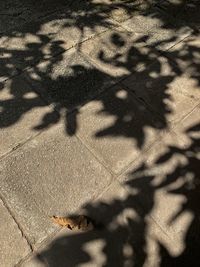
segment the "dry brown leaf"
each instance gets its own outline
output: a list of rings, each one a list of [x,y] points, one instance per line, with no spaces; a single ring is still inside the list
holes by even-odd
[[[92,221],[87,217],[83,215],[79,215],[81,216],[71,217],[63,217],[53,216],[50,218],[54,221],[53,222],[63,227],[66,227],[70,229],[71,230],[78,229],[84,231],[88,230],[92,230],[94,226],[93,225]]]

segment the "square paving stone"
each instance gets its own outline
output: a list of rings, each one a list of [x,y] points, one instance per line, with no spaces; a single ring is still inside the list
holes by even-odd
[[[184,39],[184,40],[173,47],[168,51],[163,54],[168,57],[173,61],[174,61],[178,68],[180,73],[184,74],[189,78],[196,80],[196,83],[199,87],[200,83],[199,75],[200,67],[200,58],[199,54],[200,48],[200,35],[196,33]],[[191,88],[188,88],[188,93],[190,89]]]
[[[8,211],[3,204],[3,203],[0,199],[0,214],[1,212],[0,221],[0,229],[1,233],[0,238],[1,245],[0,254],[0,258],[1,266],[7,267],[11,267],[14,266],[24,257],[30,252],[30,249],[27,243],[27,242],[23,236],[14,220]]]
[[[197,0],[186,1],[182,0],[165,0],[160,3],[157,3],[157,6],[167,14],[170,14],[170,16],[176,18],[177,23],[175,24],[178,26],[180,26],[186,24],[196,29],[199,28],[200,24],[199,15],[200,8],[199,1]]]
[[[14,149],[39,133],[43,129],[46,127],[37,127],[42,124],[44,119],[47,115],[51,116],[52,121],[56,119],[56,115],[55,111],[39,98],[39,97],[25,81],[23,75],[19,75],[12,79],[5,81],[1,83],[0,96],[0,157],[5,154]]]
[[[91,98],[92,98],[107,87],[111,86],[115,81],[108,74],[100,70],[93,65],[86,59],[75,49],[72,49],[54,58],[47,60],[42,63],[37,65],[31,69],[26,72],[26,76],[28,81],[32,84],[34,90],[41,94],[43,98],[47,100],[48,102],[60,107],[60,109],[64,108],[65,110],[69,110],[80,105]]]
[[[162,181],[164,175],[168,172],[175,168],[176,164],[180,162],[180,158],[176,154],[172,159],[172,160],[168,162],[166,157],[166,164],[159,164],[159,160],[162,159],[163,155],[167,155],[170,151],[170,148],[176,147],[178,149],[184,149],[186,146],[185,140],[182,139],[175,131],[167,130],[151,147],[146,153],[142,153],[140,157],[139,157],[129,166],[127,170],[118,177],[119,181],[123,183],[126,187],[126,181],[133,181],[138,179],[138,185],[136,180],[135,188],[133,184],[128,184],[126,188],[129,189],[129,186],[132,190],[132,192],[138,192],[137,186],[145,186],[145,182],[143,183],[143,179],[150,182],[151,185],[152,178],[157,175],[161,175],[161,178],[155,179],[155,183],[152,183],[152,185],[156,184]],[[138,190],[142,194],[142,190]]]
[[[154,26],[150,31],[146,40],[146,43],[149,45],[162,52],[167,50],[174,46],[175,44],[180,42],[181,41],[185,38],[192,34],[193,30],[190,28],[186,26],[184,26],[179,29],[174,29],[174,27],[169,25],[170,26],[162,27],[163,26],[159,27],[154,28]]]
[[[138,190],[138,194],[134,193],[133,195],[129,194],[128,202],[126,203],[127,207],[124,208],[124,213],[130,230],[128,243],[134,252],[134,257],[131,258],[132,262],[132,266],[138,265],[136,263],[143,266],[158,266],[162,258],[160,251],[161,244],[170,254],[179,255],[182,251],[184,247],[184,242],[178,240],[173,238],[155,219],[151,214],[151,210],[144,208],[136,209],[136,202],[139,202],[140,194]]]
[[[180,255],[185,249],[185,240],[186,236],[190,239],[196,235],[195,242],[199,242],[197,213],[199,209],[198,205],[198,201],[195,201],[199,194],[199,188],[198,184],[193,183],[193,174],[198,180],[198,162],[195,167],[195,161],[199,162],[194,153],[199,154],[194,150],[198,148],[198,141],[195,149],[195,146],[188,147],[186,143],[180,136],[173,133],[171,133],[163,137],[158,143],[157,143],[139,160],[132,165],[126,173],[119,178],[126,186],[127,190],[138,195],[137,201],[141,204],[151,217],[170,238],[176,242],[176,246],[173,253]],[[191,226],[193,230],[189,231]]]
[[[126,20],[132,16],[141,12],[148,9],[153,3],[153,1],[145,1],[141,0],[129,1],[124,2],[123,0],[116,1],[108,0],[93,0],[89,2],[91,2],[91,7],[93,4],[94,9],[98,9],[103,10],[104,8],[104,13],[101,15],[107,16],[116,21],[121,23],[121,22]]]
[[[186,118],[176,125],[175,129],[174,130],[179,137],[185,142],[185,145],[186,147],[193,146],[194,149],[196,145],[196,150],[198,153],[198,141],[200,137],[200,105],[198,105]]]
[[[176,81],[176,82],[179,92],[184,95],[192,99],[196,102],[196,101],[199,102],[200,98],[200,84],[197,78],[191,74],[186,72],[187,73],[183,73],[183,75],[180,75],[180,78],[177,74]]]
[[[86,20],[84,26],[84,18],[82,24],[80,26],[78,22],[79,15],[77,13],[77,18],[74,17],[70,18],[69,11],[59,11],[57,13],[35,22],[27,23],[13,33],[3,35],[0,39],[0,56],[2,53],[2,73],[3,71],[3,65],[5,70],[8,70],[11,75],[14,72],[14,67],[18,69],[24,69],[44,60],[52,57],[61,53],[93,36],[109,29],[109,27],[114,27],[114,22],[112,23],[105,19],[105,23],[96,23],[89,25]],[[12,65],[13,69],[10,69]]]
[[[17,30],[19,27],[27,22],[34,21],[32,20],[37,20],[63,8],[70,4],[71,1],[67,1],[67,2],[62,0],[57,3],[56,2],[51,0],[49,1],[36,2],[34,3],[30,0],[23,2],[25,3],[21,3],[21,1],[17,0],[11,1],[13,0],[9,0],[5,2],[3,0],[0,4],[1,15],[0,22],[0,32],[6,32],[10,29]]]
[[[179,27],[175,27],[172,19],[170,19],[157,9],[151,9],[148,13],[144,13],[134,17],[122,23],[121,26],[134,33],[142,34],[146,38],[145,40],[147,44],[159,50],[160,51],[164,51],[168,49],[192,33],[193,29],[186,25],[182,25]]]
[[[96,223],[101,224],[101,228],[95,226],[93,231],[83,232],[77,230],[73,232],[68,229],[63,229],[55,236],[39,249],[36,256],[24,262],[23,267],[36,266],[43,266],[47,263],[52,266],[59,265],[58,267],[83,265],[84,266],[102,266],[107,260],[106,254],[104,246],[108,244],[108,253],[112,253],[116,256],[111,258],[112,264],[116,263],[116,259],[121,261],[120,256],[115,254],[117,248],[121,249],[126,241],[129,237],[129,231],[125,216],[123,212],[124,208],[123,203],[128,195],[128,192],[120,185],[118,181],[114,181],[109,187],[104,190],[98,198],[92,201],[86,202],[80,213],[87,215],[95,221]],[[111,241],[114,247],[110,247]],[[125,231],[122,231],[123,227]]]
[[[131,73],[134,73],[142,69],[146,68],[148,64],[152,63],[155,58],[159,57],[157,51],[153,48],[148,46],[145,42],[145,36],[142,34],[135,34],[127,31],[119,27],[115,30],[110,31],[102,34],[93,39],[86,42],[82,45],[81,50],[89,58],[98,66],[100,70],[109,74],[114,78],[122,79]]]
[[[25,233],[31,241],[33,245],[37,245],[45,239],[50,234],[55,231],[56,227],[48,216],[58,215],[62,216],[76,211],[86,202],[96,197],[111,181],[112,177],[104,168],[88,151],[76,138],[70,138],[66,136],[62,126],[58,125],[43,133],[1,161],[0,169],[1,193],[7,201],[15,216],[22,226]]]
[[[153,31],[155,32],[157,28],[163,28],[170,23],[168,17],[161,13],[157,9],[153,8],[149,10],[149,12],[139,14],[134,16],[128,20],[122,22],[121,26],[129,31],[133,32],[134,33],[142,33],[146,35],[150,32]]]
[[[159,246],[158,241],[171,251],[175,245],[171,239],[156,225],[152,219],[147,220],[140,208],[137,204],[134,197],[117,182],[115,180],[95,201],[88,203],[85,207],[85,212],[95,220],[103,223],[102,228],[96,228],[92,231],[84,233],[79,231],[72,232],[64,229],[37,252],[37,255],[23,264],[22,267],[37,266],[43,266],[47,263],[51,266],[75,266],[79,265],[84,266],[101,266],[106,264],[109,266],[135,266],[139,263],[145,262],[144,266],[148,266],[152,267],[159,262]]]
[[[133,75],[122,81],[123,84],[133,91],[136,96],[147,104],[150,109],[157,113],[167,127],[173,126],[185,116],[195,108],[198,103],[197,99],[189,97],[187,93],[187,88],[192,92],[192,88],[188,88],[183,79],[181,74],[179,73],[179,69],[170,61],[164,57],[159,57],[155,62],[144,71],[142,71],[137,74]]]
[[[137,16],[137,14],[143,11],[143,12],[149,9],[150,7],[153,3],[153,1],[149,1],[138,0],[134,1],[130,1],[125,3],[122,2],[124,1],[118,1],[112,5],[112,3],[110,6],[112,10],[111,14],[111,18],[119,22],[121,22],[125,21],[131,17],[133,16]]]
[[[109,266],[123,265],[132,266],[155,266],[159,261],[159,253],[157,241],[158,241],[165,245],[167,248],[176,246],[173,242],[157,224],[148,216],[148,212],[140,204],[137,192],[129,191],[122,185],[115,181],[102,193],[94,203],[89,203],[84,209],[89,212],[89,215],[101,222],[103,222],[105,235],[102,235],[105,246],[104,251],[104,255]],[[118,254],[118,258],[110,255],[111,253],[115,255]]]
[[[146,38],[145,40],[147,44],[159,50],[160,51],[164,51],[168,49],[192,33],[193,31],[189,26],[183,25],[180,27],[176,28],[173,23],[168,17],[163,15],[163,13],[156,9],[151,9],[148,13],[144,13],[134,17],[122,23],[121,26],[134,33],[142,34]]]
[[[146,109],[144,105],[134,99],[134,96],[122,86],[116,85],[112,90],[110,89],[105,93],[103,94],[97,99],[84,106],[79,112],[77,119],[77,126],[78,124],[77,134],[88,146],[103,163],[115,173],[119,173],[143,152],[151,146],[154,141],[158,139],[161,132],[162,125],[156,117]]]

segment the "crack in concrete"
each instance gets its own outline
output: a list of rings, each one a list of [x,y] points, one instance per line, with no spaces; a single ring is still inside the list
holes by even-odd
[[[24,238],[26,240],[27,244],[31,251],[32,253],[34,250],[33,245],[31,243],[29,239],[25,233],[24,232],[22,227],[16,218],[12,211],[9,207],[4,199],[5,198],[1,195],[3,194],[0,194],[0,199],[1,199],[4,206],[7,210],[10,215],[15,223],[22,236],[22,238]]]

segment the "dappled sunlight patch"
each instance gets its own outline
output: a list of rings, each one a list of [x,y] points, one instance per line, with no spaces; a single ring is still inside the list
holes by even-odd
[[[125,100],[128,96],[128,94],[126,90],[120,90],[116,92],[116,97],[120,99],[124,99]]]
[[[99,266],[103,266],[106,262],[106,257],[103,251],[106,244],[104,240],[102,239],[90,241],[84,244],[83,248],[83,252],[84,251],[89,255],[90,259],[91,259],[89,263],[88,262],[85,264],[83,263],[79,265],[82,267],[88,267]]]

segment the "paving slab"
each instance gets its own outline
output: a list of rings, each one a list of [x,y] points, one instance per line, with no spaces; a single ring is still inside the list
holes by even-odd
[[[115,22],[110,20],[109,14],[103,15],[102,10],[92,3],[87,3],[84,1],[61,1],[56,4],[51,1],[47,4],[46,2],[41,3],[37,6],[29,1],[23,5],[17,0],[13,3],[15,10],[11,7],[11,3],[2,4],[2,23],[5,28],[0,37],[0,56],[1,60],[0,75],[0,79],[6,79],[10,75],[16,74],[19,69],[21,70],[35,64],[39,61],[41,61],[63,52],[73,46],[86,40],[99,33],[115,26]],[[8,22],[13,15],[14,18],[12,27],[4,24],[4,20]]]
[[[69,5],[70,5],[71,0],[66,3],[66,1],[59,1],[59,4],[54,1],[50,0],[51,1],[43,1],[39,3],[34,3],[30,0],[23,2],[19,0],[9,0],[5,2],[4,1],[0,3],[1,16],[0,21],[0,33],[2,33],[6,32],[10,29],[15,29],[28,22],[39,19]]]
[[[155,219],[152,215],[151,209],[149,209],[150,205],[142,208],[144,209],[137,209],[135,202],[138,202],[140,197],[141,191],[133,192],[129,197],[127,205],[124,209],[124,213],[126,217],[126,220],[129,226],[130,231],[129,236],[129,243],[131,246],[134,254],[130,260],[130,266],[160,266],[163,256],[160,250],[161,246],[165,248],[165,250],[169,252],[169,254],[174,256],[179,255],[182,251],[185,243],[180,240],[174,240],[165,230]]]
[[[200,85],[198,80],[196,76],[196,74],[194,74],[194,76],[189,72],[186,71],[186,72],[181,75],[176,77],[176,82],[177,86],[180,93],[192,99],[196,102],[196,101],[199,102],[200,98]]]
[[[155,33],[156,29],[163,28],[169,24],[169,20],[167,16],[166,16],[157,9],[153,8],[148,11],[149,12],[144,12],[140,14],[137,14],[133,16],[129,19],[123,22],[122,22],[121,26],[131,32],[136,33],[142,33],[146,35],[153,30]]]
[[[164,134],[158,139],[146,153],[142,153],[141,156],[136,159],[118,178],[119,181],[125,185],[126,189],[131,189],[133,193],[138,191],[137,186],[147,186],[151,187],[155,183],[152,183],[152,178],[157,175],[164,175],[171,170],[175,166],[178,161],[179,163],[179,158],[175,156],[169,164],[160,164],[162,165],[157,164],[162,156],[168,153],[170,147],[175,147],[175,146],[179,149],[185,149],[185,141],[177,135],[175,131],[166,130]],[[133,181],[133,185],[131,184],[126,186],[126,182]],[[163,178],[158,178],[158,184]],[[134,185],[134,179],[137,184]],[[140,190],[142,197],[143,197],[142,191]],[[137,183],[138,179],[138,185]],[[144,179],[144,184],[143,182]]]
[[[185,1],[183,0],[165,0],[159,3],[158,1],[157,5],[158,7],[173,18],[174,16],[176,19],[176,26],[180,26],[185,24],[189,25],[195,29],[199,29],[200,24],[199,15],[200,6],[198,0]]]
[[[24,79],[23,75],[20,75],[8,80],[1,83],[0,98],[0,157],[11,151],[30,139],[37,135],[42,129],[37,128],[39,125],[43,124],[43,120],[47,114],[51,115],[52,120],[56,118],[56,114],[53,109],[48,106],[45,102],[41,100]]]
[[[177,44],[168,51],[163,54],[168,57],[173,61],[174,61],[180,70],[180,72],[185,74],[189,77],[197,80],[196,81],[196,82],[199,86],[199,74],[198,76],[200,66],[199,59],[199,55],[198,55],[200,47],[200,35],[197,33],[186,38],[181,42]],[[189,87],[188,90],[189,92]]]
[[[151,215],[171,238],[172,239],[176,242],[176,254],[181,253],[184,249],[185,244],[184,240],[188,230],[194,219],[194,216],[189,212],[191,211],[185,211],[179,215],[178,213],[181,208],[187,200],[186,200],[185,196],[181,195],[176,195],[170,194],[170,190],[158,190],[155,195],[154,201],[156,204],[156,206]]]
[[[117,260],[115,259],[111,262],[111,266],[116,266],[117,262],[123,262],[129,266],[156,266],[160,263],[159,246],[159,242],[163,244],[168,251],[169,249],[171,253],[177,253],[177,248],[176,244],[151,217],[150,210],[144,208],[141,204],[139,198],[141,192],[132,190],[132,191],[127,190],[123,183],[121,184],[115,181],[111,185],[108,189],[103,192],[94,203],[92,207],[86,205],[86,209],[88,208],[90,214],[99,220],[103,220],[109,229],[112,230],[111,236],[114,235],[116,230],[122,230],[124,238],[118,237],[119,249],[123,249],[123,254],[122,259]],[[128,239],[125,238],[128,234]]]
[[[159,50],[159,51],[163,51],[167,50],[174,45],[193,33],[193,29],[183,24],[181,27],[175,27],[172,21],[168,17],[163,15],[158,9],[150,9],[149,13],[145,13],[134,16],[130,19],[125,21],[126,22],[121,23],[121,26],[131,32],[139,34],[143,34],[144,37],[147,44]]]
[[[39,266],[54,266],[59,265],[60,267],[65,266],[102,266],[106,264],[109,266],[138,266],[137,264],[144,266],[156,266],[159,261],[159,246],[158,241],[162,243],[166,247],[172,251],[175,245],[171,239],[157,226],[150,217],[147,221],[147,216],[138,204],[136,195],[132,195],[115,180],[95,201],[86,204],[84,209],[86,214],[102,224],[102,229],[97,228],[90,232],[82,233],[79,231],[72,232],[64,229],[44,246],[38,250],[37,254],[22,264],[23,267]]]
[[[7,267],[12,267],[16,264],[24,257],[29,253],[31,252],[26,240],[22,235],[22,234],[14,220],[8,211],[5,207],[2,201],[0,199],[0,210],[1,214],[0,221],[0,229],[1,233],[0,240],[1,244],[0,255],[0,261],[2,266]]]
[[[82,21],[79,26],[78,19],[79,15],[77,13],[77,20],[70,18],[69,11],[60,11],[52,15],[38,21],[26,23],[23,27],[21,27],[13,33],[8,33],[0,38],[0,47],[2,66],[2,77],[4,73],[3,70],[7,70],[11,75],[16,68],[22,70],[42,61],[64,52],[66,50],[94,36],[115,26],[115,23],[105,18],[105,22],[101,24],[94,21],[90,26],[87,22],[85,26]],[[9,63],[10,67],[6,67]]]
[[[155,29],[153,27],[150,31],[146,40],[146,43],[151,46],[157,49],[162,52],[168,50],[176,44],[180,42],[185,38],[192,34],[193,32],[194,31],[190,28],[186,26],[184,26],[177,30],[172,27],[169,26],[168,28],[159,28],[159,27]]]
[[[172,127],[183,118],[196,107],[199,101],[195,96],[195,92],[200,89],[196,86],[196,82],[191,80],[187,79],[187,83],[185,83],[186,78],[182,77],[182,75],[177,67],[171,61],[164,57],[158,57],[156,61],[144,71],[137,74],[133,75],[122,81],[123,84],[133,91],[136,96],[143,101],[148,105],[150,109],[157,113],[167,127]],[[190,94],[194,91],[194,95],[192,98]]]
[[[150,216],[154,220],[176,245],[170,252],[178,257],[182,253],[188,253],[187,261],[192,258],[192,249],[193,245],[199,247],[199,234],[198,229],[199,225],[198,216],[199,209],[197,200],[199,192],[199,188],[198,181],[199,177],[198,164],[198,142],[199,138],[193,139],[191,137],[190,143],[185,141],[177,131],[176,135],[172,132],[163,137],[162,140],[157,143],[139,160],[132,165],[127,173],[121,176],[120,180],[127,183],[127,189],[134,193],[138,193],[138,200],[145,210],[149,210]],[[198,129],[193,123],[194,128],[190,132],[200,135]],[[192,246],[192,239],[194,242]],[[183,124],[184,121],[179,124]],[[187,248],[188,250],[184,252]]]
[[[103,72],[90,63],[85,57],[74,48],[52,59],[42,62],[26,72],[27,79],[32,86],[34,90],[38,92],[48,102],[60,107],[60,109],[69,110],[78,106],[92,98],[103,90],[107,87],[111,86],[115,81],[108,74]]]
[[[97,0],[93,0],[89,2],[94,5],[95,9],[99,9],[104,10],[104,16],[109,16],[111,19],[121,23],[121,22],[126,20],[132,16],[150,8],[153,4],[154,1],[152,0],[145,1],[141,0],[130,1],[125,3],[124,2],[123,0],[116,1],[108,0],[102,0],[104,1]]]
[[[115,173],[119,173],[138,157],[143,152],[150,147],[155,140],[159,139],[159,134],[162,134],[162,125],[158,119],[141,103],[134,99],[134,96],[121,85],[117,85],[103,94],[97,99],[89,103],[79,110],[79,114],[77,116],[77,123],[78,127],[76,133],[101,161]]]
[[[6,267],[13,266],[26,256],[30,251],[29,247],[19,228],[13,219],[15,217],[24,233],[35,250],[31,257],[19,265],[24,267],[65,266],[143,266],[147,267],[164,266],[197,266],[200,245],[199,216],[199,126],[200,122],[199,35],[192,32],[199,29],[198,5],[196,0],[190,2],[187,10],[177,10],[178,5],[182,0],[153,1],[157,7],[145,12],[136,13],[133,5],[142,4],[140,0],[131,2],[103,0],[56,2],[46,1],[36,4],[29,0],[24,3],[16,0],[0,4],[1,13],[0,24],[0,126],[2,139],[0,153],[0,194],[13,214],[12,216],[0,201],[1,221],[1,243],[0,258]],[[59,227],[52,223],[49,216],[54,215],[65,216],[72,213],[84,213],[102,223],[102,227],[86,233],[64,229],[57,234]],[[26,68],[25,74],[6,80],[11,76],[18,74]]]
[[[86,55],[97,65],[99,69],[106,73],[110,74],[114,78],[121,79],[132,73],[134,73],[144,69],[158,57],[157,51],[153,48],[148,46],[145,42],[145,36],[142,34],[135,34],[128,31],[120,27],[115,29],[117,30],[113,30],[100,35],[95,38],[84,43],[81,48],[82,53]]]
[[[42,247],[37,251],[36,255],[22,264],[23,267],[36,266],[46,266],[47,263],[50,266],[79,266],[77,265],[86,266],[101,266],[106,263],[107,258],[107,254],[113,253],[113,255],[109,262],[109,266],[113,266],[119,259],[120,255],[115,254],[116,248],[119,253],[121,248],[129,237],[129,230],[125,215],[123,212],[123,203],[128,195],[128,193],[118,182],[114,182],[106,189],[102,192],[98,199],[88,202],[87,201],[81,211],[81,214],[86,214],[97,222],[102,224],[102,228],[94,228],[94,230],[89,232],[72,231],[64,229],[52,239],[50,240]],[[110,241],[114,246],[113,252],[110,247]],[[106,252],[104,246],[108,245]],[[125,231],[121,231],[123,227]]]
[[[141,11],[147,10],[153,5],[153,1],[149,1],[138,0],[131,2],[131,1],[124,4],[123,1],[116,1],[116,3],[110,5],[110,6],[112,9],[111,14],[111,18],[116,21],[121,23],[121,22],[125,21],[131,17],[137,15],[137,14],[143,12]]]
[[[179,137],[184,141],[186,147],[187,147],[193,144],[193,142],[198,142],[199,137],[199,133],[200,115],[200,105],[198,105],[192,112],[179,123],[178,123],[174,129],[174,130]],[[197,144],[196,145],[198,148]]]
[[[58,213],[64,215],[76,211],[82,204],[98,195],[110,182],[112,177],[76,138],[71,138],[66,136],[62,125],[58,125],[29,142],[4,159],[1,163],[0,167],[1,193],[7,201],[7,205],[12,209],[16,217],[20,222],[26,235],[32,244],[37,246],[41,242],[56,229],[49,217]]]

